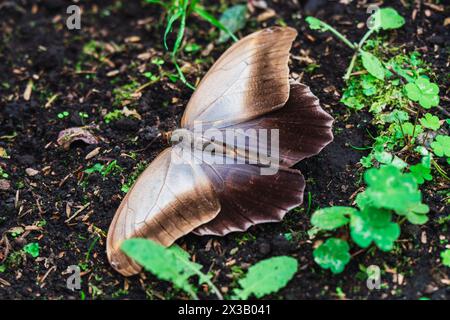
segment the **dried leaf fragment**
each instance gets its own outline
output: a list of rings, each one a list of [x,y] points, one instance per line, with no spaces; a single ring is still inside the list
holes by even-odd
[[[9,157],[6,151],[3,147],[0,147],[0,158],[3,158],[8,159]]]
[[[74,128],[69,128],[61,131],[58,136],[57,143],[65,149],[67,150],[73,142],[78,141],[82,141],[87,144],[98,144],[98,139],[89,131],[83,127],[72,127]]]
[[[40,172],[39,171],[32,168],[27,168],[25,171],[27,175],[31,177],[36,175]]]

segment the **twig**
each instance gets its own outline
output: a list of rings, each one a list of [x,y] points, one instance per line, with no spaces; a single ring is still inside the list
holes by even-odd
[[[67,223],[71,221],[73,219],[80,213],[87,208],[90,204],[90,202],[88,202],[88,203],[75,212],[74,214],[67,219],[66,218],[65,223]]]

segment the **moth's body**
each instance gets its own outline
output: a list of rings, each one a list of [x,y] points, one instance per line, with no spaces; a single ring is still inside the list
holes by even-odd
[[[149,238],[165,246],[169,246],[180,237],[191,232],[202,235],[224,235],[230,232],[243,231],[258,223],[280,221],[287,211],[302,203],[305,183],[300,171],[289,168],[304,158],[316,154],[332,140],[331,128],[332,118],[320,108],[317,98],[302,84],[289,82],[288,58],[292,42],[297,34],[293,28],[274,27],[254,33],[242,39],[225,52],[217,61],[203,79],[189,101],[181,122],[181,128],[175,131],[172,137],[183,136],[182,140],[163,151],[140,176],[123,200],[115,215],[108,232],[107,251],[109,261],[116,270],[126,276],[138,273],[141,267],[123,254],[119,247],[124,240],[135,237]],[[234,129],[279,130],[279,150],[277,169],[273,175],[261,175],[261,163],[272,159],[267,155],[260,156],[254,147],[233,146],[221,137],[212,141],[204,133],[196,134],[196,124],[201,124],[203,129],[212,129],[220,133]],[[199,159],[198,150],[202,156],[205,149],[212,148],[226,161],[218,163],[210,159]],[[245,159],[244,163],[235,161]]]

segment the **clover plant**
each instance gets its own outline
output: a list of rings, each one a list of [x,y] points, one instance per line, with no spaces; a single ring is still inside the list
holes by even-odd
[[[416,180],[411,173],[405,173],[395,165],[386,165],[379,168],[371,168],[365,172],[364,179],[367,185],[365,191],[358,194],[356,200],[357,208],[336,206],[318,210],[311,216],[311,224],[316,228],[323,231],[334,231],[349,226],[350,236],[354,243],[362,248],[366,248],[373,244],[383,251],[391,251],[400,235],[400,220],[405,219],[414,224],[424,224],[428,219],[427,214],[429,210],[428,206],[422,203],[422,196]],[[335,274],[343,271],[345,266],[350,260],[350,247],[346,240],[332,237],[328,239],[313,251],[314,259],[323,269],[329,269]]]

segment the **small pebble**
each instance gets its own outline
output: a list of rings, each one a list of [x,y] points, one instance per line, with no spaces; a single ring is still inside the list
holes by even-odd
[[[0,179],[0,190],[5,191],[9,190],[10,188],[10,182],[8,180],[4,179]]]

